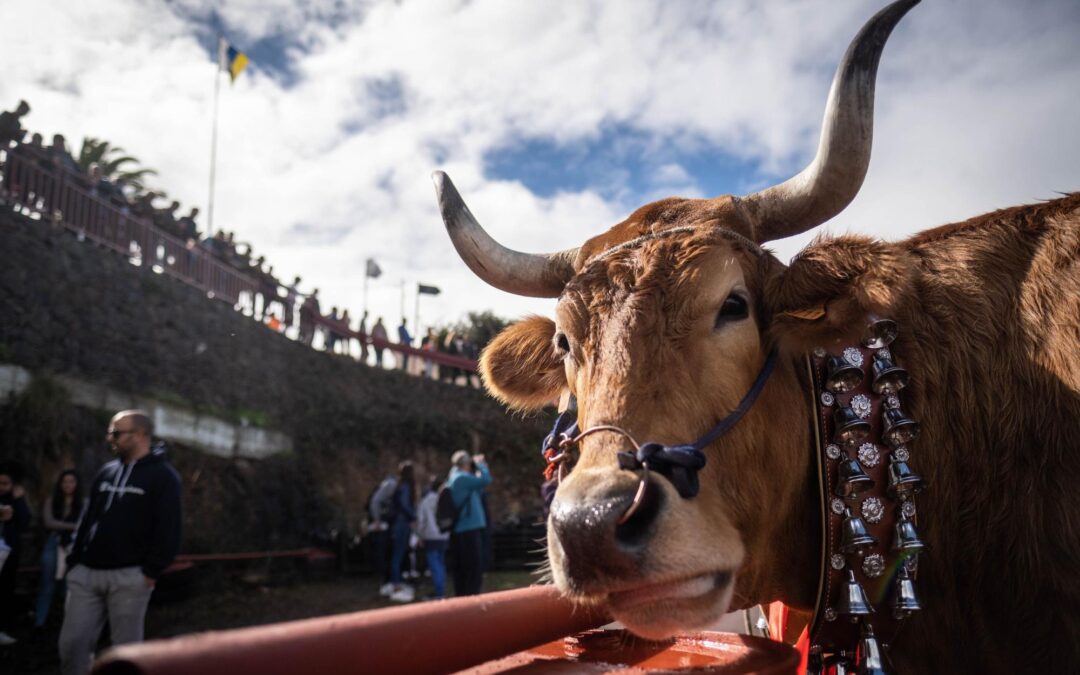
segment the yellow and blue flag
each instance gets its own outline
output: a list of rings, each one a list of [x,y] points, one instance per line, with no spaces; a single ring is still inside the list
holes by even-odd
[[[246,68],[249,63],[248,56],[228,43],[225,39],[221,38],[219,41],[219,67],[230,74],[231,82],[234,82],[241,72]]]

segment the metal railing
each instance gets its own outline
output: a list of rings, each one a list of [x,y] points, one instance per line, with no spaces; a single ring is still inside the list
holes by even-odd
[[[47,220],[118,253],[129,256],[135,263],[147,266],[198,288],[212,297],[237,305],[243,293],[255,294],[260,288],[256,280],[217,257],[209,250],[163,231],[148,220],[134,215],[93,193],[89,178],[63,168],[52,165],[47,155],[37,149],[22,144],[0,150],[0,195]]]
[[[209,296],[236,306],[245,298],[253,304],[255,295],[266,293],[266,284],[232,265],[193,240],[186,241],[161,229],[146,218],[130,214],[126,207],[96,195],[89,177],[55,165],[45,150],[21,144],[10,144],[0,149],[0,199],[17,204],[23,209],[130,259],[134,263],[145,266],[202,290]],[[476,360],[439,352],[419,349],[372,337],[322,316],[314,319],[315,325],[373,348],[386,349],[403,356],[411,356],[447,367],[476,373]],[[263,301],[282,304],[284,299],[276,295]]]

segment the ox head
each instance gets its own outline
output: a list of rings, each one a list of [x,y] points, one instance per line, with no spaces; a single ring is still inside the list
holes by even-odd
[[[685,443],[699,437],[736,407],[754,381],[771,349],[782,350],[778,368],[753,409],[731,432],[705,450],[709,460],[700,475],[700,494],[684,499],[666,479],[652,474],[631,517],[624,518],[639,486],[639,474],[619,467],[615,454],[628,449],[629,440],[615,433],[592,433],[579,444],[576,466],[560,484],[550,510],[548,546],[553,580],[563,592],[582,601],[603,603],[633,631],[651,638],[709,625],[733,604],[751,604],[784,595],[776,547],[797,539],[802,524],[812,530],[818,514],[794,515],[814,498],[809,442],[811,422],[800,379],[798,355],[808,347],[848,338],[866,314],[887,309],[908,284],[903,253],[887,244],[854,237],[815,241],[787,268],[760,245],[813,228],[841,211],[856,196],[869,162],[875,74],[884,43],[896,23],[917,0],[901,0],[871,18],[848,49],[832,84],[818,154],[807,168],[789,181],[749,196],[694,200],[671,198],[641,207],[623,222],[575,249],[537,256],[504,248],[484,232],[445,173],[434,174],[442,215],[454,245],[469,267],[486,282],[517,295],[558,298],[555,320],[532,316],[506,329],[484,351],[480,369],[489,391],[516,410],[540,409],[568,391],[578,398],[578,426],[614,425],[626,430],[640,442]],[[799,583],[813,586],[816,566]],[[809,604],[815,588],[801,596]]]

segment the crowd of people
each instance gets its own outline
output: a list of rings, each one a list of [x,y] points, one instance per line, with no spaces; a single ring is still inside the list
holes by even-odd
[[[57,645],[63,675],[85,675],[89,670],[102,630],[107,623],[112,645],[142,641],[147,607],[156,582],[174,560],[181,542],[181,480],[166,458],[163,445],[154,442],[154,425],[148,414],[139,410],[123,410],[112,417],[106,435],[115,457],[96,472],[85,497],[77,471],[62,471],[42,509],[42,523],[46,538],[41,554],[41,572],[33,625],[39,632],[46,623],[57,590],[61,588],[64,598],[63,622]],[[32,518],[17,464],[0,465],[0,550],[6,551],[0,572],[0,646],[16,642],[11,633],[17,618],[13,597],[24,537]]]
[[[429,477],[421,491],[418,487],[416,466],[410,461],[401,462],[396,475],[388,476],[374,489],[367,502],[369,518],[367,535],[371,558],[382,581],[379,593],[395,602],[411,602],[417,599],[416,582],[421,578],[420,567],[425,567],[431,578],[432,592],[424,599],[439,599],[447,596],[447,561],[451,560],[454,596],[474,595],[481,592],[484,569],[488,568],[490,557],[490,519],[485,490],[492,481],[492,476],[483,455],[471,455],[463,449],[451,455],[449,473],[436,472]]]
[[[83,675],[88,671],[105,624],[113,645],[142,641],[147,607],[157,580],[175,560],[181,541],[181,479],[166,458],[164,445],[155,439],[153,421],[143,410],[124,410],[111,417],[105,436],[115,458],[102,466],[86,487],[75,470],[62,470],[41,506],[39,521],[44,540],[40,555],[40,574],[33,621],[35,636],[44,636],[46,623],[58,600],[63,598],[63,618],[57,647],[64,675]],[[414,602],[423,571],[430,575],[432,589],[425,599],[446,598],[451,589],[456,596],[475,595],[482,591],[483,572],[491,563],[490,519],[485,491],[493,479],[484,456],[457,450],[449,459],[449,468],[426,472],[424,490],[418,486],[422,472],[411,460],[400,463],[397,473],[379,483],[367,500],[366,549],[378,576],[381,594],[395,602]],[[18,569],[35,515],[23,487],[21,466],[13,462],[0,463],[0,647],[16,643],[17,604],[13,600]]]
[[[62,173],[73,183],[126,216],[140,220],[183,242],[189,251],[202,250],[250,280],[251,291],[243,293],[237,308],[262,322],[269,328],[307,345],[333,353],[349,355],[364,363],[380,367],[399,368],[414,375],[454,382],[464,376],[466,383],[479,384],[468,371],[457,367],[441,366],[431,359],[410,359],[408,352],[394,349],[394,345],[476,360],[479,349],[462,335],[430,328],[418,342],[410,332],[403,317],[396,331],[396,340],[392,340],[381,316],[370,327],[367,310],[356,320],[346,308],[332,307],[329,313],[323,314],[317,288],[308,293],[300,291],[302,280],[298,275],[288,284],[280,280],[264,256],[255,256],[251,244],[237,241],[233,232],[201,233],[197,220],[199,209],[194,207],[181,216],[181,204],[174,200],[162,207],[155,204],[166,196],[160,190],[146,190],[137,184],[106,175],[101,163],[91,163],[84,169],[69,150],[64,136],[56,133],[47,147],[40,132],[29,134],[22,120],[31,111],[27,101],[20,101],[14,110],[0,112],[0,149],[22,156],[30,162],[53,173]],[[47,213],[53,211],[43,195],[24,195],[36,209]],[[388,349],[395,352],[388,364],[383,359]]]

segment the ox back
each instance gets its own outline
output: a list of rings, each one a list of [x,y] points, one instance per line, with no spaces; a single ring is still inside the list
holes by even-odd
[[[928,610],[915,615],[890,652],[903,672],[1071,672],[1080,660],[1080,193],[1045,203],[1008,209],[928,231],[898,244],[915,272],[909,294],[893,314],[906,330],[892,349],[911,371],[913,384],[906,400],[914,417],[924,423],[917,465],[932,487],[920,497],[920,530],[930,547],[919,569],[919,588]]]

